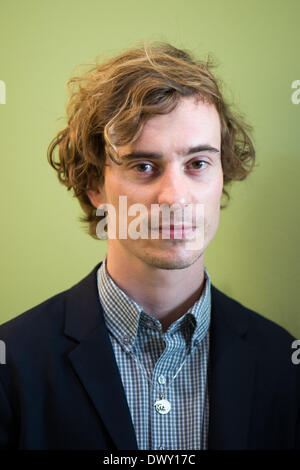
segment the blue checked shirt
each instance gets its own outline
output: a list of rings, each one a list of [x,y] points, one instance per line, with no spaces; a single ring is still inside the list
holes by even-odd
[[[107,272],[106,257],[97,273],[99,296],[104,312],[105,320],[121,377],[136,434],[138,448],[145,450],[186,450],[207,449],[209,409],[209,401],[207,385],[207,371],[209,347],[209,330],[211,305],[210,278],[205,268],[205,283],[201,296],[190,309],[163,333],[161,322],[148,314],[134,301],[125,294],[114,282]],[[171,410],[166,414],[160,414],[154,406],[155,401],[160,399],[162,395],[171,403]]]

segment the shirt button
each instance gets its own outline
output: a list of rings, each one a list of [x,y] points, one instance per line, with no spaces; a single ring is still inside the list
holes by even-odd
[[[167,384],[166,383],[166,379],[164,375],[160,375],[158,378],[158,382],[163,385]]]
[[[164,446],[162,445],[160,445],[159,448],[159,450],[164,450]]]
[[[127,344],[131,341],[130,340],[128,336],[124,336],[123,338],[123,342],[126,344]]]

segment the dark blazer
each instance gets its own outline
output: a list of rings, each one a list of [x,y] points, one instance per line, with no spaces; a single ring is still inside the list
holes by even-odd
[[[6,364],[0,365],[0,449],[75,449],[130,450],[137,449],[135,433],[121,379],[105,324],[97,289],[96,272],[101,262],[91,273],[76,285],[0,326],[0,339],[6,343]],[[225,295],[212,285],[212,301],[209,387],[210,393],[210,418],[208,449],[283,449],[300,448],[300,367],[291,362],[293,337],[281,327],[252,311]]]

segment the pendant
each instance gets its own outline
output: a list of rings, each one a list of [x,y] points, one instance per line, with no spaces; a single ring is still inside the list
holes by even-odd
[[[166,399],[155,400],[154,406],[157,412],[161,414],[166,414],[171,410],[171,406],[170,402]]]

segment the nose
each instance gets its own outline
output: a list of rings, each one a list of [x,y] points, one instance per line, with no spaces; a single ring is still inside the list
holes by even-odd
[[[170,206],[176,204],[183,205],[191,202],[190,189],[190,183],[187,179],[179,165],[168,165],[165,169],[163,174],[159,179],[159,187],[158,192],[157,201],[159,205],[166,204]]]

